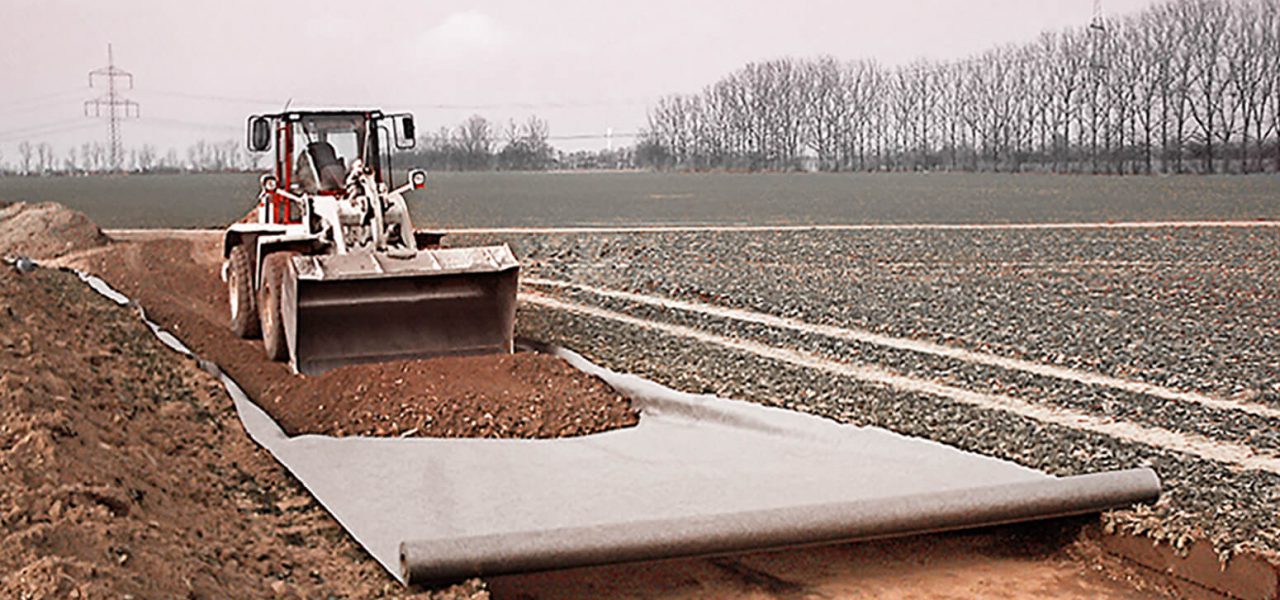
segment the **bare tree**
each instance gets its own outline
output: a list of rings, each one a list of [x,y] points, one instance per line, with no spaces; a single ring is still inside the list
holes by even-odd
[[[479,115],[474,115],[469,118],[458,128],[456,136],[458,145],[466,168],[471,169],[488,168],[493,153],[494,133],[489,121]]]
[[[52,171],[55,166],[53,147],[47,142],[41,142],[35,146],[36,158],[37,172],[43,175]]]
[[[802,65],[808,84],[803,91],[806,129],[804,133],[809,148],[816,154],[817,166],[820,170],[832,171],[838,169],[840,149],[845,145],[848,135],[849,116],[852,109],[850,99],[850,83],[847,78],[849,72],[832,57],[824,57],[816,61]]]
[[[33,156],[33,148],[29,141],[23,140],[17,146],[20,158],[21,174],[28,175],[31,173],[31,169]]]
[[[1263,112],[1266,92],[1266,81],[1271,75],[1266,46],[1267,27],[1276,25],[1266,22],[1265,8],[1251,1],[1239,7],[1230,6],[1226,60],[1231,91],[1235,101],[1232,111],[1238,114],[1240,139],[1239,163],[1241,172],[1247,172],[1260,166],[1263,135],[1260,125],[1265,116]],[[1249,159],[1251,136],[1254,136],[1257,160],[1251,163]]]
[[[156,166],[156,150],[154,146],[147,144],[140,147],[137,152],[136,159],[136,167],[139,171],[146,172],[153,170]]]

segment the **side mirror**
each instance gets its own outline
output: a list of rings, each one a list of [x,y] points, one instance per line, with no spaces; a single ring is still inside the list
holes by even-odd
[[[257,152],[261,152],[269,150],[271,141],[271,130],[269,118],[261,117],[253,117],[250,119],[248,147],[250,151]]]
[[[399,149],[412,149],[416,144],[416,130],[414,121],[411,115],[405,114],[394,116],[394,128],[396,135],[396,147]]]

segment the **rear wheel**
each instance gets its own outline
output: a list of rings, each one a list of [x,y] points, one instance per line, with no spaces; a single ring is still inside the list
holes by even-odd
[[[267,356],[270,360],[281,361],[288,359],[288,350],[280,307],[283,280],[289,268],[289,260],[294,254],[290,252],[276,252],[265,257],[262,262],[262,282],[259,290],[258,303],[263,343]]]
[[[227,279],[230,313],[230,326],[233,333],[242,338],[253,338],[261,333],[255,293],[253,289],[252,268],[252,257],[247,245],[237,245],[232,249],[229,257]]]

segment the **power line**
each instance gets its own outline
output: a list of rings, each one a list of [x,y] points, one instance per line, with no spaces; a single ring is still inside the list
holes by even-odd
[[[243,105],[283,106],[285,102],[278,100],[272,100],[257,98],[238,97],[202,94],[146,88],[139,88],[134,91],[145,95],[150,94],[192,100],[196,100]]]
[[[221,124],[205,123],[158,117],[147,117],[138,119],[138,124],[158,126],[184,129],[209,130],[232,132],[241,132],[240,127],[226,124]]]
[[[596,134],[577,134],[555,135],[547,136],[547,140],[574,140],[597,139],[622,138],[634,138],[643,135],[637,132],[612,132],[614,133]]]
[[[235,132],[241,131],[238,126],[155,117],[147,117],[139,119],[138,123],[157,126],[185,129]],[[643,134],[636,132],[613,132],[611,133],[590,133],[555,135],[550,135],[545,139],[552,140],[575,140],[621,138],[635,138]]]
[[[87,123],[78,119],[73,122],[65,122],[61,125],[51,124],[38,128],[26,128],[19,130],[12,130],[8,132],[0,132],[0,142],[6,142],[24,139],[39,138],[61,133],[84,129],[96,126],[96,123]]]
[[[542,101],[538,102],[522,101],[495,103],[432,103],[418,102],[396,103],[393,105],[413,109],[448,110],[557,109],[569,109],[612,106],[646,105],[652,100],[639,98],[570,101]],[[284,100],[205,94],[148,88],[140,88],[136,92],[184,99],[242,105],[283,106]],[[319,101],[312,99],[295,99],[293,104],[300,105],[327,106],[367,106],[372,103]]]
[[[16,106],[35,105],[42,105],[48,101],[66,96],[77,95],[83,93],[85,88],[78,87],[76,88],[63,90],[25,98],[8,100],[0,103],[0,108],[7,108]]]
[[[619,99],[588,101],[556,101],[534,102],[517,102],[478,104],[458,104],[442,103],[408,104],[408,108],[420,108],[440,110],[492,110],[515,109],[531,110],[540,109],[572,109],[617,106],[647,105],[652,101],[648,99],[631,98],[633,99]]]
[[[120,131],[120,124],[123,120],[140,117],[140,108],[137,103],[119,95],[116,83],[118,79],[128,79],[129,90],[133,88],[133,74],[118,68],[114,64],[112,46],[108,43],[108,66],[89,72],[89,85],[94,88],[95,77],[106,80],[107,94],[85,102],[85,116],[101,117],[105,108],[109,126],[109,136],[108,141],[110,166],[112,170],[119,170],[123,152]]]
[[[146,117],[139,119],[138,124],[142,124],[165,127],[192,130],[239,132],[239,126],[156,117]],[[608,133],[590,133],[555,135],[548,135],[546,140],[579,140],[625,138],[639,138],[642,134],[638,132],[610,132]]]
[[[6,108],[0,109],[0,117],[10,117],[24,114],[54,110],[61,112],[66,112],[69,105],[82,103],[80,99],[72,97],[58,100],[49,100],[39,103],[26,106],[21,106],[14,108]]]
[[[18,134],[33,130],[41,129],[49,127],[55,127],[75,122],[84,122],[78,119],[68,119],[25,126],[7,130],[0,131],[0,136],[8,136],[12,134]]]

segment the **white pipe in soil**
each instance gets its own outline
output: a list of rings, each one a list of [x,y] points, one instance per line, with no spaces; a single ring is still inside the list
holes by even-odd
[[[527,285],[575,289],[597,295],[639,304],[680,310],[718,318],[733,320],[856,342],[869,344],[942,357],[980,365],[1016,371],[1089,385],[1106,387],[1176,402],[1196,404],[1222,411],[1239,411],[1266,418],[1280,419],[1280,409],[1260,404],[1219,398],[1195,392],[1181,391],[1145,382],[1131,380],[1075,369],[969,350],[927,341],[889,336],[859,329],[809,323],[797,319],[703,303],[664,298],[602,288],[590,285],[544,279],[530,278],[521,282]]]
[[[780,348],[748,340],[734,339],[679,325],[646,320],[610,310],[557,299],[536,293],[523,293],[520,300],[531,304],[625,324],[752,354],[768,359],[913,393],[932,395],[985,409],[996,410],[1067,428],[1095,433],[1130,442],[1156,447],[1238,467],[1280,474],[1280,457],[1262,453],[1248,446],[1215,440],[1201,435],[1180,432],[1097,416],[1064,408],[1036,404],[1009,396],[983,393],[892,372],[878,367],[843,363],[793,349]]]

